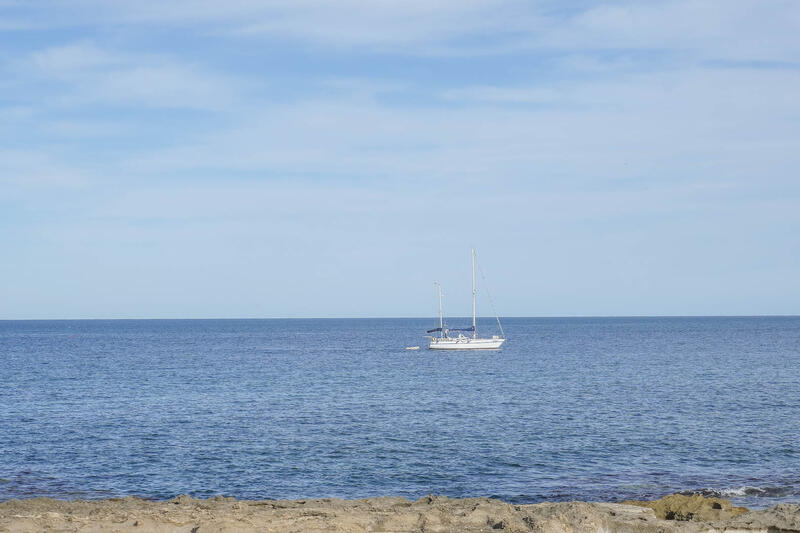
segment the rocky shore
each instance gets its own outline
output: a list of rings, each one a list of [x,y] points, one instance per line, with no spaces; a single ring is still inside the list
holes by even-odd
[[[598,503],[572,502],[514,505],[486,498],[453,499],[431,496],[414,501],[393,497],[347,500],[328,499],[281,501],[277,500],[247,501],[221,497],[204,500],[183,496],[167,501],[149,501],[133,497],[95,501],[68,502],[41,498],[0,503],[0,532],[68,531],[91,532],[281,532],[492,532],[496,531],[556,533],[649,533],[752,532],[779,533],[800,532],[800,505],[782,504],[766,510],[752,511],[732,505],[726,500],[696,496],[673,495],[651,502]]]

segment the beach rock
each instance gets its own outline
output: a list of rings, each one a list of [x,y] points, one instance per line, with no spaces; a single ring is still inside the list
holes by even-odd
[[[691,495],[673,494],[654,501],[623,501],[624,504],[648,507],[654,510],[656,516],[661,519],[668,520],[687,521],[691,520],[698,521],[708,521],[728,519],[747,512],[747,508],[733,506],[729,500],[717,498],[708,498],[701,495]]]
[[[0,503],[0,532],[42,531],[193,532],[216,531],[298,533],[311,531],[364,532],[489,533],[498,531],[516,533],[704,533],[740,532],[800,533],[800,506],[785,504],[762,511],[743,512],[729,517],[723,514],[738,512],[718,501],[719,509],[711,502],[670,498],[633,505],[610,503],[567,502],[514,505],[488,498],[451,499],[432,495],[413,502],[403,498],[372,498],[360,500],[325,499],[294,501],[282,500],[239,501],[229,498],[195,499],[184,495],[169,501],[149,501],[136,498],[68,502],[46,499],[16,500]],[[691,513],[691,520],[663,519],[669,512],[686,517]],[[707,521],[702,516],[718,516]]]
[[[725,526],[731,530],[738,528],[743,531],[766,531],[770,533],[791,533],[800,532],[800,505],[796,504],[779,504],[771,508],[759,511],[751,511],[740,515],[731,520],[725,521]]]
[[[170,500],[168,502],[177,505],[185,505],[193,503],[194,499],[189,495],[181,494]]]

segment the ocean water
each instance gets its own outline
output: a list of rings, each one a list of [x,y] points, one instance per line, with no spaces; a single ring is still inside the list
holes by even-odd
[[[513,318],[503,321],[509,340],[500,352],[430,352],[422,338],[432,319],[300,320],[0,321],[0,500],[41,496],[90,499],[130,495],[165,500],[183,492],[201,497],[221,494],[243,498],[361,497],[391,495],[495,496],[510,502],[652,498],[682,490],[722,495],[754,508],[800,499],[800,317],[735,318]],[[484,320],[478,327],[491,334],[494,320]],[[405,351],[406,345],[422,345],[420,351]]]

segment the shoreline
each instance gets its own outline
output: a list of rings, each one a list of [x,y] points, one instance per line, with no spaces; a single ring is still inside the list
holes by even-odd
[[[49,530],[62,531],[182,532],[264,531],[286,533],[312,531],[381,532],[466,532],[497,531],[553,533],[626,532],[688,533],[734,531],[800,533],[800,504],[780,504],[768,509],[753,511],[733,506],[728,500],[675,494],[650,502],[603,503],[599,502],[565,502],[516,505],[488,498],[470,498],[456,499],[432,495],[413,501],[400,497],[385,497],[350,500],[331,499],[287,500],[242,500],[219,496],[208,499],[197,499],[184,495],[165,501],[151,501],[131,496],[119,499],[62,501],[44,498],[0,502],[0,531],[14,533]]]

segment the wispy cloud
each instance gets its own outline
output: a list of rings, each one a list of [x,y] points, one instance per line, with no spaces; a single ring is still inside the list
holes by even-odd
[[[112,55],[109,51],[85,42],[47,48],[36,51],[31,54],[28,61],[33,68],[40,73],[55,77],[71,77],[103,67],[118,65],[121,61],[121,57]]]
[[[637,175],[646,180],[706,175],[713,167],[718,180],[753,172],[773,150],[780,152],[798,135],[791,115],[800,113],[793,96],[800,87],[800,73],[792,71],[748,71],[740,69],[693,69],[644,74],[631,74],[614,81],[578,81],[515,87],[485,86],[443,91],[439,98],[448,105],[434,108],[427,102],[422,105],[387,105],[369,94],[360,99],[333,98],[268,105],[261,109],[247,109],[228,127],[210,132],[193,142],[139,156],[129,165],[153,171],[210,169],[257,173],[265,177],[334,175],[373,180],[432,180],[456,183],[467,176],[490,176],[496,180],[564,176],[569,182]],[[746,147],[749,152],[746,158],[740,151]]]
[[[12,188],[17,189],[21,188],[38,190],[47,189],[78,188],[86,186],[89,182],[88,175],[83,171],[65,164],[42,150],[0,150],[0,186],[8,193]]]
[[[110,3],[93,0],[78,0],[67,9],[54,2],[42,2],[20,9],[17,17],[26,16],[40,24],[45,20],[54,26],[110,23],[127,26],[144,25],[192,27],[197,31],[221,34],[287,39],[297,44],[358,48],[361,52],[378,51],[406,54],[457,53],[466,49],[471,53],[543,52],[617,49],[664,50],[707,58],[746,58],[750,60],[797,60],[800,47],[795,36],[800,17],[800,5],[790,0],[766,3],[753,0],[673,0],[632,4],[627,2],[609,1],[598,5],[579,2],[567,5],[549,0],[535,2],[479,0],[432,2],[411,1],[407,2],[351,0],[333,3],[320,0],[268,1],[235,0],[227,2],[191,1],[158,2],[154,0],[123,1]]]
[[[690,52],[702,57],[732,57],[754,59],[779,58],[798,58],[800,44],[794,36],[794,31],[800,18],[800,5],[792,1],[779,1],[766,5],[754,0],[712,1],[675,0],[666,2],[653,2],[634,4],[607,3],[581,12],[547,34],[544,42],[550,45],[575,48],[617,48],[673,50],[679,52]]]
[[[185,108],[207,110],[218,110],[229,106],[236,98],[244,83],[229,76],[210,72],[192,62],[180,61],[165,55],[124,53],[109,50],[88,42],[80,42],[47,48],[33,52],[27,58],[15,61],[16,69],[41,81],[61,84],[61,89],[51,103],[70,106],[94,104],[140,106],[155,108]]]
[[[448,90],[442,94],[444,99],[459,102],[477,102],[487,104],[537,104],[550,106],[565,102],[569,96],[564,91],[554,87],[530,87],[524,88],[516,87],[481,86],[479,87],[470,87]]]

